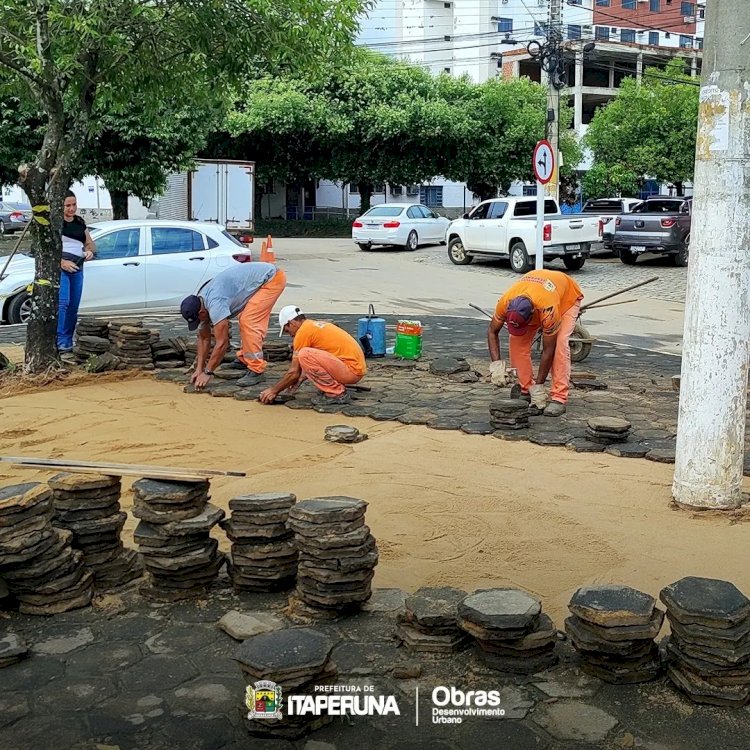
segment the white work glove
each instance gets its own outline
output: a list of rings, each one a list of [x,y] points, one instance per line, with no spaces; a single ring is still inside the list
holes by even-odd
[[[529,392],[531,404],[541,411],[547,406],[549,398],[544,385],[534,385],[529,388]]]
[[[504,360],[499,360],[490,363],[490,382],[499,387],[504,387],[510,384],[510,374]]]

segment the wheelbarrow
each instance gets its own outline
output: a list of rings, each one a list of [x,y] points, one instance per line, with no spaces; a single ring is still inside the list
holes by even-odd
[[[638,300],[631,299],[600,304],[615,297],[658,280],[657,275],[644,281],[597,299],[585,305],[581,306],[573,333],[569,340],[571,361],[578,363],[584,361],[590,353],[593,345],[597,340],[589,334],[588,330],[581,321],[581,316],[585,311],[602,307],[631,303]],[[542,335],[540,330],[533,341],[538,352],[541,347]],[[469,306],[490,318],[494,317],[489,312],[475,305],[470,303]]]

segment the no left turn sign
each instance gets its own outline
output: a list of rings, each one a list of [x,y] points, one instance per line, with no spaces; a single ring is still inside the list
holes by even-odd
[[[535,176],[538,182],[542,184],[546,184],[551,180],[555,166],[555,160],[551,144],[546,140],[542,140],[537,143],[533,154],[533,167]]]

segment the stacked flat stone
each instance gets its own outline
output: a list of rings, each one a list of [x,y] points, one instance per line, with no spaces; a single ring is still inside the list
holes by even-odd
[[[127,367],[148,370],[153,370],[154,366],[151,348],[151,331],[143,326],[142,321],[112,321],[110,325],[110,339],[113,345],[112,351]]]
[[[743,706],[750,702],[750,600],[730,582],[713,579],[686,577],[664,588],[659,595],[665,605],[671,628],[671,635],[665,640],[668,664],[667,673],[672,682],[694,702],[724,706]]]
[[[368,435],[360,432],[357,428],[346,425],[332,425],[325,428],[325,432],[324,439],[329,442],[355,444],[368,439]]]
[[[184,347],[175,348],[174,339],[169,339],[162,341],[157,339],[151,343],[151,351],[155,369],[167,369],[176,368],[184,366],[185,361],[184,352]]]
[[[110,352],[111,344],[108,338],[88,335],[82,335],[78,334],[75,339],[73,351],[74,356],[79,363],[84,362],[90,358],[105,354]]]
[[[270,362],[279,362],[290,361],[292,358],[292,345],[286,341],[275,339],[268,339],[263,344],[263,348],[264,358]]]
[[[127,516],[120,508],[121,482],[119,477],[91,474],[75,474],[61,473],[49,480],[49,485],[53,492],[54,522],[55,526],[66,529],[73,534],[72,546],[84,553],[84,564],[93,574],[96,587],[103,590],[118,587],[143,576],[143,561],[135,549],[125,549],[120,536]]]
[[[468,635],[458,627],[458,606],[467,596],[466,592],[452,587],[423,587],[405,599],[405,612],[399,616],[395,632],[400,639],[411,651],[428,653],[449,654],[459,651],[469,643]]]
[[[646,682],[655,679],[662,669],[657,645],[654,640],[660,631],[665,613],[657,608],[655,599],[649,595],[626,586],[614,585],[601,585],[580,588],[571,598],[569,609],[573,615],[565,620],[565,630],[580,657],[582,671],[612,684],[629,684]]]
[[[299,553],[299,559],[295,605],[297,610],[311,615],[330,616],[360,607],[371,595],[371,582],[378,559],[376,542],[365,522],[366,502],[354,498],[335,496],[309,499],[295,504],[290,508],[288,525],[295,532],[294,541]]]
[[[336,683],[339,671],[330,657],[334,642],[325,634],[309,628],[290,628],[251,637],[242,643],[234,657],[242,671],[247,683],[246,705],[249,713],[256,709],[253,691],[256,683],[270,682],[281,688],[283,702],[287,696],[321,695],[319,687]],[[247,718],[245,724],[250,734],[267,738],[296,739],[331,722],[333,717],[324,712],[322,717],[309,713],[301,715],[291,715],[278,704],[275,709],[282,711],[283,718]]]
[[[89,605],[93,594],[93,574],[83,566],[83,552],[71,548],[72,533],[66,530],[58,530],[51,525],[53,515],[52,490],[41,483],[25,483],[0,489],[0,574],[11,592],[19,602],[19,609],[23,614],[40,615],[56,614]]]
[[[76,333],[77,337],[90,336],[109,340],[109,321],[100,318],[88,317],[79,317],[76,327]]]
[[[289,493],[263,493],[236,497],[229,500],[230,517],[222,521],[221,525],[232,543],[229,571],[233,586],[237,590],[268,592],[286,590],[293,586],[296,578],[298,553],[293,540],[293,535],[287,526],[289,511],[296,501],[296,495]]]
[[[188,482],[141,479],[133,484],[134,501],[133,515],[140,519],[134,535],[148,572],[148,582],[141,587],[141,594],[155,601],[172,602],[204,595],[215,581],[225,561],[224,555],[218,550],[218,541],[210,536],[211,529],[225,517],[224,511],[209,503],[209,481]]]
[[[458,613],[458,625],[474,639],[479,647],[478,654],[484,664],[499,671],[521,674],[532,674],[553,666],[557,661],[555,650],[557,631],[551,619],[541,612],[541,602],[523,590],[508,588],[496,588],[477,592],[467,597],[460,603]]]
[[[626,442],[628,440],[631,428],[631,424],[628,420],[616,417],[608,417],[593,417],[587,420],[586,436],[589,441],[603,445],[609,445]]]
[[[528,417],[529,406],[528,402],[522,399],[495,399],[490,404],[490,423],[492,427],[498,430],[516,430],[530,427]]]

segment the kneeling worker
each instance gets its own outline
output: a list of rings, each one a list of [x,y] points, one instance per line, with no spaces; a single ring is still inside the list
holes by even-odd
[[[528,272],[500,298],[488,329],[488,345],[491,362],[501,362],[499,333],[505,323],[509,333],[510,364],[517,371],[522,394],[528,394],[533,405],[544,411],[545,416],[559,416],[565,413],[569,394],[571,365],[569,339],[575,327],[583,297],[580,287],[569,275],[558,271],[541,270]],[[542,328],[542,353],[536,378],[533,377],[531,351],[536,332]],[[549,403],[544,384],[551,370],[552,384]]]
[[[241,347],[234,366],[248,371],[236,384],[245,387],[255,385],[260,382],[267,365],[263,357],[263,346],[273,306],[286,287],[286,274],[271,263],[250,262],[234,265],[218,274],[199,291],[199,295],[190,295],[181,302],[181,313],[187,322],[190,331],[198,330],[198,339],[196,369],[190,381],[198,388],[203,388],[210,382],[215,370],[222,362],[230,343],[229,330],[229,319],[237,315],[240,329]],[[210,343],[212,331],[215,339],[215,344],[209,356]]]
[[[365,357],[361,346],[351,335],[334,324],[307,319],[297,306],[283,307],[279,314],[279,323],[282,335],[286,333],[293,337],[293,360],[286,374],[273,386],[263,391],[259,397],[261,402],[269,404],[283,391],[288,389],[295,390],[307,378],[321,392],[324,402],[336,404],[349,402],[349,397],[345,386],[357,383],[366,373]]]

